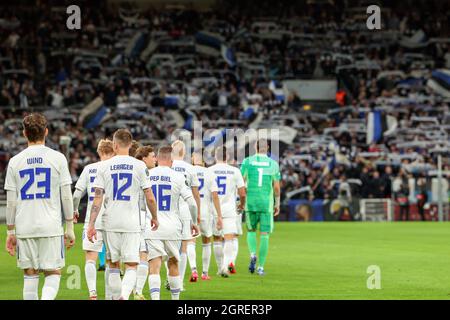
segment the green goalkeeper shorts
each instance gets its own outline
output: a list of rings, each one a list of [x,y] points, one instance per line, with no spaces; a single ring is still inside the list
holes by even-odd
[[[258,223],[260,227],[260,232],[264,232],[271,233],[273,232],[273,214],[270,212],[261,212],[251,211],[247,211],[245,212],[246,216],[246,221],[247,229],[250,231],[256,231],[258,227]]]

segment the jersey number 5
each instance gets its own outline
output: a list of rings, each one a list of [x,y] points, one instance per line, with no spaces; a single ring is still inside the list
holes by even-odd
[[[218,176],[217,179],[217,185],[219,190],[218,191],[218,195],[224,195],[226,193],[226,176]],[[224,182],[221,181],[225,180]]]
[[[33,169],[27,169],[19,171],[19,174],[21,178],[28,176],[28,180],[23,186],[20,191],[22,201],[23,200],[44,199],[50,199],[51,168],[35,168]],[[32,194],[27,193],[30,187],[34,184],[36,175],[37,176],[44,174],[44,181],[37,181],[37,188],[44,188],[44,192]]]

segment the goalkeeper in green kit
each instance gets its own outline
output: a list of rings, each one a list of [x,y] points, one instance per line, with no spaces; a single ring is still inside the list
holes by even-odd
[[[245,158],[241,166],[241,171],[247,186],[247,200],[245,209],[246,221],[248,231],[247,236],[247,241],[250,253],[250,260],[249,271],[254,274],[258,260],[257,275],[264,275],[264,266],[268,254],[269,240],[269,236],[273,229],[273,218],[279,214],[280,208],[280,177],[279,164],[267,155],[269,150],[267,140],[258,140],[256,144],[256,149],[257,153],[253,156]],[[256,254],[257,250],[257,242],[256,231],[259,225],[260,231],[260,242],[258,259]]]

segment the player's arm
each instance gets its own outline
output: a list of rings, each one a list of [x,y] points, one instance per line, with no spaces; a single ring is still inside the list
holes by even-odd
[[[60,187],[61,196],[62,202],[61,201],[66,224],[66,228],[65,237],[68,241],[67,246],[69,249],[75,244],[74,223],[74,206],[71,189],[71,184],[67,184]]]
[[[279,180],[275,180],[274,182],[273,180],[274,198],[274,216],[277,216],[280,212],[280,194],[281,196],[280,187],[280,182]]]
[[[78,189],[75,189],[73,196],[73,200],[74,216],[74,223],[77,223],[77,220],[79,216],[79,207],[81,200],[86,193],[84,190],[84,192]]]
[[[246,188],[244,187],[239,187],[241,188],[238,188],[239,201],[240,200],[238,211],[243,211],[245,209],[246,199]]]
[[[96,239],[96,235],[95,224],[97,218],[101,210],[102,202],[103,204],[104,193],[104,189],[99,187],[95,187],[94,192],[94,198],[91,209],[90,214],[90,218],[87,231],[87,234],[89,241],[94,242],[93,239]]]
[[[144,190],[144,194],[146,201],[148,207],[150,211],[152,217],[151,222],[151,227],[153,231],[157,230],[157,229],[159,225],[157,218],[157,207],[155,198],[151,188],[147,188],[145,189]]]
[[[200,208],[200,199],[199,188],[197,187],[192,187],[192,194],[197,207],[197,215],[196,213],[197,219],[195,220],[193,220],[193,222],[197,221],[197,224],[200,224],[200,219],[201,215]]]
[[[183,183],[182,187],[181,188],[181,196],[183,199],[187,204],[191,215],[192,223],[192,234],[195,238],[199,233],[199,229],[196,223],[199,219],[198,218],[198,210],[197,203],[194,199],[193,194],[189,188]]]
[[[16,246],[15,227],[15,222],[17,202],[17,194],[15,190],[7,190],[7,202],[6,211],[7,233],[6,250],[11,256],[15,255]]]

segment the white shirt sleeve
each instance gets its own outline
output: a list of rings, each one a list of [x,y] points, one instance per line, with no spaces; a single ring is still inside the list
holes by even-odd
[[[145,165],[146,164],[142,163],[142,167],[141,165],[138,169],[138,178],[140,182],[140,186],[143,190],[147,189],[151,187],[151,182],[149,177],[150,177],[149,171]]]
[[[186,184],[185,180],[183,179],[179,179],[180,190],[180,194],[183,199],[183,200],[188,201],[186,200],[190,198],[194,196],[193,195],[191,190]]]
[[[236,169],[235,172],[235,180],[237,188],[241,188],[246,186],[245,185],[243,177],[240,171],[241,170]]]
[[[207,176],[208,182],[210,186],[210,192],[218,192],[218,187],[216,181],[216,177],[214,173],[212,171],[208,170],[207,172]]]
[[[14,171],[15,171],[13,167],[12,168],[11,163],[9,163],[6,176],[5,185],[4,189],[8,191],[16,191],[16,181]]]
[[[75,188],[84,194],[88,186],[88,180],[89,178],[87,173],[88,171],[87,167],[85,167],[82,172],[76,183]]]
[[[103,166],[99,166],[97,170],[97,173],[95,179],[93,183],[93,188],[99,188],[105,190],[105,183],[104,168]]]
[[[72,184],[72,180],[69,169],[67,160],[64,155],[61,154],[60,176],[60,187],[67,185],[71,185]]]

